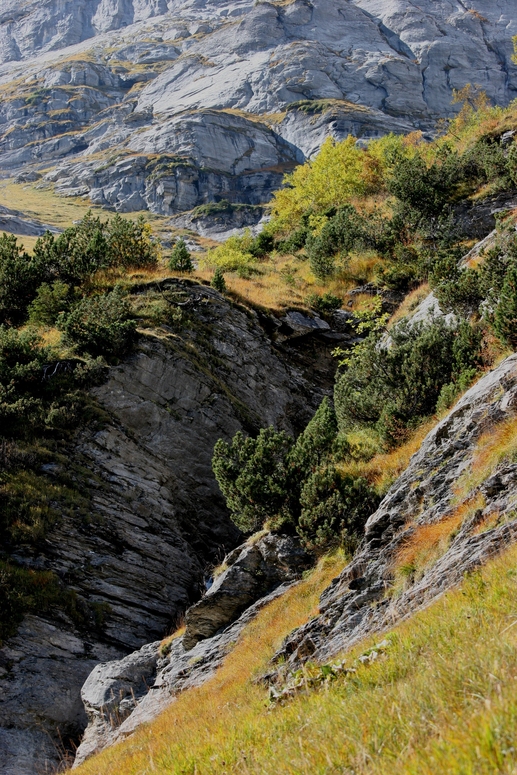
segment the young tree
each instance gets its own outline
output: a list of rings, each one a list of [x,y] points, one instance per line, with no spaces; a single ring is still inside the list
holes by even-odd
[[[500,294],[500,299],[495,311],[494,324],[495,331],[501,339],[514,349],[517,349],[517,266],[513,263],[508,269]]]
[[[170,269],[181,272],[191,273],[194,267],[192,262],[191,255],[184,240],[181,237],[175,244],[170,257],[169,264]]]
[[[223,270],[219,267],[217,267],[214,272],[214,274],[211,282],[211,286],[216,290],[222,294],[226,289],[226,284]]]
[[[285,464],[286,456],[292,446],[292,439],[284,432],[278,432],[271,427],[261,429],[257,438],[245,437],[241,432],[237,433],[230,444],[220,440],[216,443],[212,463],[213,470],[221,490],[232,513],[232,518],[236,525],[246,532],[252,532],[261,528],[266,519],[275,517],[282,511],[286,498],[287,481]]]

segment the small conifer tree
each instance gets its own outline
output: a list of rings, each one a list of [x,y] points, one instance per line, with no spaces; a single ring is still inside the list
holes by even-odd
[[[517,267],[513,265],[508,269],[500,294],[500,299],[495,312],[494,328],[497,334],[509,345],[514,349],[517,348]]]
[[[182,272],[191,273],[194,267],[191,259],[191,255],[184,240],[181,237],[175,244],[170,257],[169,265],[170,269]]]
[[[226,289],[226,284],[223,271],[220,267],[216,268],[211,282],[211,286],[216,290],[222,294]]]

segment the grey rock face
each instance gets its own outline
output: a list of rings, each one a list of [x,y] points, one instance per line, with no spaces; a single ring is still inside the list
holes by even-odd
[[[97,401],[107,414],[102,429],[83,431],[69,451],[71,474],[91,502],[87,514],[64,513],[36,553],[22,552],[19,559],[27,567],[54,570],[77,595],[78,606],[93,607],[102,613],[102,627],[90,621],[81,629],[61,613],[26,618],[18,634],[0,648],[0,771],[16,775],[30,775],[58,765],[60,758],[60,738],[76,740],[87,723],[79,696],[81,686],[96,663],[122,659],[125,654],[167,634],[190,604],[199,598],[206,567],[220,560],[241,538],[231,522],[211,470],[212,448],[219,437],[230,439],[237,430],[272,424],[294,433],[313,414],[323,394],[277,353],[255,314],[232,305],[210,288],[178,284],[193,300],[184,328],[143,334],[135,355],[111,370],[108,381],[94,391]]]
[[[392,487],[367,523],[364,547],[353,561],[322,595],[320,615],[289,636],[278,655],[285,658],[289,671],[308,658],[318,661],[329,660],[369,633],[389,628],[461,581],[464,573],[475,568],[517,540],[517,521],[514,514],[517,501],[517,465],[503,462],[486,480],[469,492],[458,497],[457,487],[459,479],[470,470],[480,436],[501,422],[514,417],[517,410],[517,355],[512,355],[473,386],[446,417],[429,434],[403,474]],[[398,554],[420,527],[449,518],[463,505],[467,515],[443,555],[416,580],[410,581],[398,596],[389,595],[394,582],[393,571]],[[468,507],[480,493],[485,496],[486,506],[468,511]]]
[[[517,33],[516,0],[426,1],[417,5],[404,0],[297,0],[289,4],[243,0],[188,0],[82,0],[76,3],[47,0],[21,4],[6,0],[0,13],[0,79],[3,99],[0,108],[0,169],[17,172],[26,169],[45,170],[62,194],[90,196],[92,201],[125,212],[148,208],[157,213],[174,214],[225,198],[234,203],[259,204],[267,200],[290,166],[314,154],[328,136],[341,139],[351,132],[366,140],[388,131],[431,130],[436,119],[458,109],[451,105],[452,91],[470,83],[479,84],[493,101],[504,105],[517,94],[517,69],[512,62],[512,36]]]
[[[303,550],[298,539],[288,536],[278,536],[269,534],[263,537],[259,541],[240,550],[236,550],[222,563],[229,566],[214,582],[204,597],[186,612],[186,631],[183,637],[183,646],[187,651],[191,649],[201,640],[211,637],[236,619],[238,615],[258,599],[265,596],[273,588],[281,583],[297,578],[305,568],[310,567],[313,558]]]
[[[0,231],[26,236],[42,236],[48,230],[55,233],[58,232],[54,227],[47,225],[33,219],[27,218],[22,212],[13,210],[6,207],[0,206]]]
[[[141,724],[151,721],[173,702],[175,697],[181,692],[200,685],[212,677],[240,636],[244,628],[266,604],[280,596],[289,588],[290,584],[285,583],[247,609],[235,622],[221,633],[199,642],[191,650],[186,651],[181,637],[173,641],[168,650],[160,648],[159,642],[145,646],[139,651],[118,662],[98,665],[86,681],[81,693],[88,716],[89,723],[75,759],[74,767],[78,766],[90,756],[112,744],[133,734]],[[144,695],[128,702],[127,689],[132,690],[135,684],[140,687],[154,670],[156,674],[154,681],[149,683],[148,690]],[[133,704],[133,709],[127,714]]]

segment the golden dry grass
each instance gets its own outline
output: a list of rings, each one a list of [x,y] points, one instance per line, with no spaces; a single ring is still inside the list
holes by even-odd
[[[517,453],[517,417],[512,417],[489,428],[478,440],[471,467],[459,480],[455,488],[456,499],[462,499],[489,476],[504,459],[513,459]]]
[[[417,288],[410,292],[389,320],[388,326],[391,327],[396,323],[405,318],[411,315],[419,304],[428,296],[431,291],[430,287],[428,283],[423,283]]]
[[[370,664],[357,664],[354,659],[386,635],[367,638],[345,655],[347,664],[357,666],[356,672],[325,685],[322,689],[303,692],[284,705],[268,708],[266,690],[250,680],[263,655],[293,618],[291,610],[302,590],[307,594],[303,615],[307,614],[316,589],[302,585],[265,609],[209,684],[185,693],[156,721],[138,731],[136,735],[88,761],[76,771],[82,775],[299,775],[514,775],[517,767],[517,617],[515,607],[517,591],[517,548],[513,548],[464,580],[463,584],[391,631],[387,636],[391,644],[385,653]]]
[[[448,547],[451,538],[464,522],[477,510],[485,507],[485,500],[482,494],[478,494],[475,498],[467,500],[454,509],[451,513],[435,523],[416,526],[413,531],[397,553],[394,563],[395,573],[399,570],[412,573],[421,573],[427,568],[434,564],[439,557],[443,555]]]
[[[42,221],[43,223],[62,228],[72,225],[74,221],[82,219],[89,209],[94,209],[89,201],[81,198],[66,198],[57,196],[50,185],[44,188],[38,188],[31,184],[25,184],[15,183],[9,180],[0,181],[0,204],[15,210],[19,210],[28,216]],[[24,237],[21,241],[28,239]]]
[[[266,666],[268,660],[287,634],[317,612],[317,605],[320,593],[341,570],[345,563],[344,555],[339,553],[331,557],[323,558],[310,576],[267,606],[247,628],[232,652],[214,678],[200,687],[180,695],[170,708],[150,726],[143,729],[123,747],[117,746],[87,762],[77,772],[86,775],[117,772],[127,774],[145,771],[149,757],[153,759],[165,750],[159,751],[160,745],[165,742],[170,732],[183,751],[180,757],[184,763],[190,759],[190,741],[205,740],[210,752],[216,740],[228,739],[237,716],[252,718],[258,707],[263,708],[265,690],[253,680]],[[185,771],[193,772],[206,770],[191,768]],[[152,752],[155,742],[158,747]]]

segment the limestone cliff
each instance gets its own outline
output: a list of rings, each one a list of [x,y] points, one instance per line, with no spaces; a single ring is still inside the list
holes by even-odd
[[[7,174],[43,176],[63,194],[89,196],[92,202],[126,212],[147,209],[170,216],[216,200],[253,204],[265,202],[291,167],[316,151],[327,136],[342,138],[350,133],[365,138],[417,128],[431,131],[436,120],[458,109],[451,105],[452,91],[469,83],[478,84],[496,104],[505,104],[517,94],[516,68],[512,61],[512,35],[517,34],[515,0],[427,1],[416,5],[405,0],[327,0],[276,2],[188,0],[83,0],[74,4],[54,1],[18,3],[3,0],[0,19],[0,79],[0,168]]]
[[[97,663],[119,658],[143,644],[164,636],[176,623],[187,606],[199,598],[206,570],[239,542],[240,534],[230,521],[210,467],[214,443],[221,437],[229,439],[238,430],[273,424],[293,433],[306,423],[321,399],[323,386],[314,372],[310,383],[287,351],[274,346],[253,311],[234,306],[209,288],[185,284],[182,291],[193,302],[181,327],[142,333],[135,354],[110,371],[108,380],[93,392],[105,414],[101,428],[83,430],[67,450],[68,460],[46,466],[44,472],[51,480],[66,468],[90,503],[87,514],[63,514],[37,551],[18,550],[17,561],[29,568],[54,570],[77,597],[77,606],[98,611],[98,621],[79,624],[60,611],[26,617],[17,634],[0,649],[0,771],[12,775],[32,775],[48,771],[83,731],[87,721],[80,698],[80,686]]]

